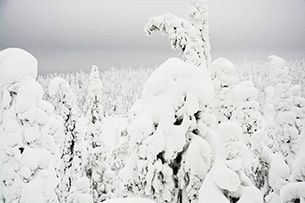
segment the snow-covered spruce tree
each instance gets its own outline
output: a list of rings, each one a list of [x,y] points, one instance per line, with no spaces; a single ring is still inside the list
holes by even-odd
[[[260,106],[257,100],[259,93],[257,89],[251,81],[245,81],[238,84],[232,89],[231,93],[231,97],[233,104],[234,109],[232,113],[232,118],[231,120],[238,124],[242,128],[243,132],[243,138],[245,142],[249,149],[251,148],[251,138],[253,134],[258,131],[259,127],[259,122],[261,119],[261,115],[259,111],[260,110]]]
[[[5,203],[18,202],[22,203],[31,202],[43,203],[44,202],[58,202],[57,197],[54,191],[58,181],[55,170],[55,158],[57,150],[54,140],[49,131],[50,127],[49,123],[53,108],[51,104],[46,101],[42,100],[43,94],[42,88],[35,79],[37,76],[37,60],[29,53],[21,49],[13,48],[0,51],[0,74],[2,77],[0,85],[3,95],[1,102],[4,108],[1,115],[3,122],[0,127],[0,201]]]
[[[249,156],[249,152],[242,139],[242,129],[236,124],[232,122],[224,122],[218,125],[217,131],[219,138],[219,148],[215,162],[211,170],[208,174],[201,187],[199,197],[199,202],[206,203],[229,203],[233,202],[244,203],[263,203],[263,197],[260,191],[256,188],[245,174],[244,169]]]
[[[60,173],[60,183],[57,188],[57,193],[59,197],[59,202],[73,202],[73,192],[72,187],[76,180],[82,177],[83,173],[83,154],[85,151],[83,145],[83,140],[80,136],[76,129],[77,121],[79,118],[79,113],[76,105],[75,96],[72,92],[68,83],[64,79],[60,78],[55,78],[50,81],[49,88],[49,95],[56,98],[55,109],[56,111],[61,113],[64,125],[64,137],[63,142],[61,148],[62,150],[60,159],[61,165],[59,169]]]
[[[210,47],[208,33],[208,17],[207,6],[205,0],[190,0],[190,6],[187,12],[187,19],[180,18],[170,13],[156,17],[150,18],[144,29],[144,30],[148,36],[152,34],[153,31],[159,31],[163,34],[168,34],[171,46],[173,49],[178,51],[182,54],[183,60],[189,63],[199,67],[200,66],[205,67],[209,64],[211,60],[210,51]]]
[[[305,202],[305,192],[304,194],[305,188],[305,142],[303,141],[301,145],[300,149],[298,152],[292,167],[292,171],[291,182],[282,187],[280,191],[280,198],[282,202]]]
[[[102,135],[102,127],[103,111],[101,101],[101,91],[103,86],[99,74],[98,67],[94,66],[93,65],[90,75],[89,79],[89,83],[87,92],[86,113],[86,118],[88,122],[87,125],[84,137],[86,141],[86,148],[89,154],[91,152],[93,148],[99,147],[103,144],[101,139]],[[89,163],[87,159],[87,163],[86,165]],[[90,155],[88,155],[89,159]]]
[[[86,120],[86,124],[84,132],[85,143],[87,154],[88,154],[85,161],[84,167],[86,175],[89,179],[90,183],[90,191],[93,196],[94,202],[100,202],[115,196],[115,191],[117,188],[117,179],[114,172],[111,169],[110,165],[111,153],[111,149],[107,148],[103,136],[109,136],[103,134],[103,117],[102,100],[101,96],[103,85],[99,74],[98,67],[93,66],[90,74],[90,81],[88,87],[87,107]]]
[[[215,103],[213,107],[213,112],[217,119],[218,124],[219,123],[229,121],[232,119],[232,115],[234,110],[234,103],[230,94],[232,90],[235,86],[237,82],[235,66],[228,59],[222,58],[218,58],[209,65],[208,69],[212,80],[213,80],[215,88]]]
[[[209,111],[209,106],[213,103],[214,95],[214,86],[206,71],[177,59],[173,58],[163,63],[150,77],[145,84],[141,102],[138,102],[138,108],[134,108],[134,116],[128,129],[128,133],[130,137],[130,145],[131,153],[130,158],[120,174],[123,179],[127,196],[135,196],[148,197],[154,199],[158,202],[198,202],[198,191],[202,183],[210,169],[215,157],[216,141],[217,137],[210,128],[216,125],[216,119]]]
[[[291,93],[292,84],[291,82],[292,80],[289,74],[289,69],[286,65],[285,61],[281,58],[276,56],[269,56],[269,68],[273,73],[273,78],[269,80],[273,80],[274,93],[274,97],[271,105],[270,106],[275,112],[275,117],[274,121],[276,124],[273,134],[273,141],[274,139],[273,150],[275,152],[281,152],[286,162],[291,166],[294,159],[298,150],[298,146],[297,142],[298,138],[298,131],[296,125],[296,114],[292,111],[293,107],[293,101]]]

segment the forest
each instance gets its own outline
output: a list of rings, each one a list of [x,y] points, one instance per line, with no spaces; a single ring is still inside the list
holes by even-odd
[[[288,203],[305,202],[305,60],[287,60],[275,55],[271,55],[263,61],[254,60],[234,61],[224,58],[212,59],[208,37],[207,10],[205,0],[194,0],[188,10],[186,19],[167,14],[151,18],[144,29],[149,36],[154,32],[160,32],[169,37],[171,47],[179,52],[181,58],[169,58],[158,67],[99,70],[97,66],[93,65],[90,73],[80,71],[73,73],[57,73],[46,75],[38,75],[39,61],[30,53],[20,48],[10,48],[0,51],[0,202],[7,203],[19,202],[24,203],[77,203],[122,202],[126,199],[130,202],[185,203]]]

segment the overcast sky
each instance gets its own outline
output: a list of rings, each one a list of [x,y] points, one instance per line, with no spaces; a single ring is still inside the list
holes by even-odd
[[[144,26],[149,18],[169,12],[184,18],[188,0],[0,0],[0,50],[10,47],[18,47],[28,50],[38,58],[40,73],[46,73],[84,70],[88,72],[94,64],[103,69],[107,69],[112,66],[117,67],[154,67],[159,65],[170,56],[177,56],[176,52],[171,50],[167,36],[162,36],[158,33],[153,33],[153,37],[147,37],[143,31]],[[288,59],[305,58],[305,0],[208,0],[210,18],[209,23],[213,59],[222,56],[231,59],[265,59],[268,55],[275,54],[282,56]]]

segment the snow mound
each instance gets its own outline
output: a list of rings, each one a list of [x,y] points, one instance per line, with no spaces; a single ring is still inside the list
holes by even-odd
[[[271,164],[269,172],[269,182],[270,186],[274,189],[276,193],[279,193],[280,189],[285,185],[288,183],[289,178],[290,174],[290,170],[289,166],[285,163],[285,161],[280,155],[276,154],[272,154],[271,159]]]
[[[286,63],[284,59],[278,56],[274,55],[270,55],[268,58],[270,66],[270,67],[275,68],[284,68],[286,65]]]
[[[213,84],[206,71],[192,65],[188,64],[177,58],[170,58],[159,67],[150,77],[144,85],[143,98],[144,101],[150,101],[151,98],[162,94],[168,94],[172,99],[179,98],[180,100],[171,102],[183,102],[183,98],[181,98],[184,94],[194,97],[198,96],[199,100],[203,100],[206,104],[210,105],[213,103],[214,95],[214,91]],[[186,100],[191,101],[191,98]],[[200,82],[199,84],[195,82]],[[185,102],[188,103],[188,101]]]
[[[19,83],[24,77],[29,75],[30,76],[35,79],[36,79],[38,70],[37,71],[38,63],[36,59],[33,55],[26,51],[18,48],[9,48],[0,52],[0,74],[2,77],[0,82],[0,86],[8,85],[10,84]]]
[[[259,92],[257,89],[258,88],[255,88],[253,83],[249,81],[244,81],[235,86],[233,90],[231,92],[232,99],[235,101],[245,101],[254,100],[258,98]]]
[[[225,58],[218,58],[209,65],[209,71],[210,69],[212,74],[211,77],[213,78],[218,77],[218,74],[223,73],[226,75],[231,76],[232,76],[236,69],[232,62],[229,60]]]
[[[59,92],[63,92],[61,91],[68,92],[66,91],[71,89],[70,88],[68,82],[62,78],[58,77],[55,78],[50,81],[49,88],[49,94],[51,97],[56,95]]]
[[[298,199],[302,201],[300,202],[304,202],[302,200],[305,200],[305,182],[297,182],[295,183],[291,183],[286,185],[281,188],[280,192],[280,196],[281,202],[298,202],[294,200]]]

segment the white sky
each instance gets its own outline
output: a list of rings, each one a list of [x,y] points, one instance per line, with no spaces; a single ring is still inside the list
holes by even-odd
[[[19,47],[27,50],[34,54],[39,60],[41,73],[68,71],[89,70],[94,63],[102,69],[106,69],[112,66],[117,67],[153,67],[160,64],[167,58],[171,56],[177,56],[177,53],[171,50],[167,36],[162,36],[158,33],[153,33],[152,37],[146,37],[143,28],[150,17],[170,12],[180,17],[184,17],[187,4],[187,0],[0,0],[0,49],[11,47]],[[265,59],[268,55],[277,54],[287,58],[305,58],[305,0],[208,0],[210,19],[210,34],[213,58],[223,56],[232,59],[252,59],[260,58]]]

